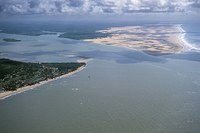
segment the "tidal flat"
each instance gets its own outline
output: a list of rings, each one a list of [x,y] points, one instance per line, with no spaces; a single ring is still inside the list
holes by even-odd
[[[102,44],[118,46],[135,49],[137,50],[141,50],[149,54],[155,55],[159,55],[170,54],[179,53],[186,50],[191,47],[189,47],[185,42],[183,39],[184,31],[181,27],[180,25],[149,25],[145,26],[132,26],[116,27],[112,27],[105,30],[101,30],[97,31],[97,32],[108,34],[110,35],[106,37],[100,37],[92,39],[84,39],[84,41],[87,41],[95,43]]]

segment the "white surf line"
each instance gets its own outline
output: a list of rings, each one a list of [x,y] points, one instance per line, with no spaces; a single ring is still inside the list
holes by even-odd
[[[186,33],[186,31],[182,28],[182,24],[178,24],[180,25],[176,25],[176,26],[179,30],[181,33],[181,34],[180,38],[183,43],[184,49],[184,50],[189,51],[191,50],[200,51],[200,48],[195,47],[195,46],[190,43],[188,43],[185,37]]]

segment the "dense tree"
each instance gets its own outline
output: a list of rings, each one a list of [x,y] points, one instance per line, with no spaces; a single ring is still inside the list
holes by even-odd
[[[74,71],[80,67],[85,65],[85,63],[28,63],[10,60],[8,59],[0,59],[0,88],[7,91],[8,90],[14,90],[20,87],[26,86],[28,85],[32,85],[44,80],[51,79],[68,73],[72,71]]]

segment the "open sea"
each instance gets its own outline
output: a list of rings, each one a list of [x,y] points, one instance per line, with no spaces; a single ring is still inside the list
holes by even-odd
[[[157,56],[149,55],[143,52],[119,47],[84,42],[74,38],[80,38],[87,33],[90,37],[94,31],[114,26],[132,25],[130,23],[118,24],[88,24],[83,23],[75,25],[71,23],[51,23],[47,24],[35,23],[25,23],[15,22],[15,24],[4,22],[0,22],[0,57],[29,62],[73,62],[82,59],[92,59],[87,65],[85,69],[69,77],[50,82],[31,90],[10,97],[0,101],[0,132],[3,133],[200,133],[200,51],[200,29],[199,24],[192,24],[188,23],[181,25],[186,32],[185,39],[197,49],[177,54]],[[2,38],[13,38],[21,40],[21,42],[4,42]],[[70,39],[57,37],[64,32],[66,36],[72,35]]]

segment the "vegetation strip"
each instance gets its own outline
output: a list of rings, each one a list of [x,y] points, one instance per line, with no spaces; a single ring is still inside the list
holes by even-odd
[[[69,73],[73,72],[86,65],[86,63],[39,63],[28,63],[10,60],[8,59],[0,59],[0,85],[1,91],[14,91],[18,88],[24,87],[27,86],[34,85],[43,81],[48,81],[49,79],[53,79]]]

